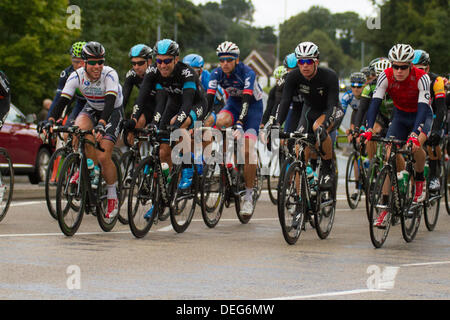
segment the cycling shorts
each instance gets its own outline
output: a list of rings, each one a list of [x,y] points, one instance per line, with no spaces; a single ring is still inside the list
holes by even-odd
[[[394,113],[394,116],[390,125],[387,133],[385,138],[393,137],[396,139],[406,141],[408,137],[416,128],[414,128],[417,113],[406,112],[396,109]],[[432,126],[433,119],[433,115],[430,108],[430,111],[425,122],[421,127],[421,131],[428,136]]]
[[[249,107],[248,112],[243,125],[243,129],[245,133],[244,137],[257,140],[260,126],[263,114],[263,103],[262,98],[261,100],[252,102]],[[219,113],[226,113],[231,114],[233,126],[239,117],[242,106],[242,102],[232,98],[229,98],[224,108]]]
[[[115,108],[111,114],[111,115],[107,122],[106,129],[106,133],[103,139],[107,139],[111,141],[115,144],[117,140],[120,133],[120,124],[124,117],[123,112],[123,108],[121,107],[119,108]],[[79,114],[79,116],[83,115],[88,116],[92,122],[94,128],[100,119],[102,114],[102,111],[97,110],[91,107],[90,105],[86,104]]]

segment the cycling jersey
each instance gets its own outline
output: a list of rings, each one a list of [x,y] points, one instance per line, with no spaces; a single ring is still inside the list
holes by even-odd
[[[265,124],[267,123],[270,117],[274,111],[274,109],[278,109],[278,106],[281,100],[283,90],[285,82],[285,77],[282,77],[277,83],[274,87],[271,88],[268,98],[266,108],[263,115],[262,119],[262,123]]]
[[[341,103],[344,113],[346,113],[347,109],[349,106],[355,111],[357,111],[360,103],[360,98],[355,98],[357,97],[353,94],[352,90],[348,90],[348,91],[344,93],[341,99]]]
[[[301,122],[305,120],[303,129],[311,133],[313,123],[321,114],[326,114],[326,121],[333,121],[332,116],[339,104],[339,84],[336,72],[328,68],[318,67],[316,75],[309,81],[303,76],[298,68],[288,73],[278,113],[277,122],[283,124],[286,118],[291,103],[297,91],[298,91],[304,100]]]
[[[430,72],[428,75],[430,78],[431,83],[430,87],[431,99],[431,106],[433,110],[435,116],[433,124],[432,130],[442,136],[442,129],[443,129],[447,114],[446,110],[445,101],[446,98],[445,91],[444,79],[436,74]]]
[[[205,114],[206,106],[205,92],[196,73],[193,68],[179,61],[175,66],[171,75],[165,79],[157,68],[156,64],[150,66],[145,77],[145,90],[150,86],[155,85],[156,91],[156,107],[154,119],[158,122],[166,111],[173,113],[172,117],[176,115],[177,117],[175,124],[176,127],[180,127],[185,120],[190,117],[193,125],[196,120],[201,120]],[[174,107],[166,108],[168,102]]]
[[[60,97],[68,78],[75,70],[72,64],[65,69],[61,72],[57,87],[56,94],[54,98],[47,114],[47,120],[50,115],[55,107]],[[74,98],[75,102],[75,105],[71,113],[68,118],[68,123],[72,123],[76,117],[83,108],[86,102],[86,100],[78,89],[76,89]]]
[[[141,85],[143,81],[143,77],[138,76],[136,72],[132,69],[127,72],[124,83],[123,88],[123,106],[125,110],[128,103],[128,100],[131,94],[133,87],[136,86],[139,90],[141,87]]]
[[[214,100],[214,104],[212,110],[207,110],[206,113],[212,112],[210,113],[218,114],[223,107],[225,103],[225,98],[224,96],[225,94],[223,90],[219,85],[218,87],[215,96]],[[202,85],[205,91],[208,89],[208,86],[210,78],[210,72],[206,70],[203,70],[200,78],[201,82]]]
[[[386,93],[392,98],[395,108],[403,112],[395,112],[394,118],[402,117],[403,113],[413,113],[416,120],[411,130],[418,134],[422,131],[427,135],[430,128],[428,126],[430,117],[432,121],[432,111],[429,104],[430,100],[430,78],[425,72],[412,66],[408,77],[403,81],[395,81],[392,67],[385,70],[379,75],[376,88],[367,115],[368,127],[372,128],[381,103]],[[390,126],[389,131],[399,132],[399,130]],[[393,125],[400,121],[392,121]],[[401,136],[406,135],[403,132]],[[410,127],[405,125],[404,128]]]
[[[227,101],[225,107],[220,111],[230,114],[234,125],[239,120],[243,125],[244,131],[252,130],[244,136],[254,139],[258,134],[263,111],[262,96],[262,90],[256,80],[256,73],[249,67],[241,62],[236,64],[235,68],[229,76],[219,67],[215,69],[211,72],[210,80],[208,86],[208,106],[212,106],[212,98],[216,94],[219,85],[223,88],[227,97]]]

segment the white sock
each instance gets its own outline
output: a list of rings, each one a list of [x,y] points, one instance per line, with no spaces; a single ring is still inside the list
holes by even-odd
[[[114,184],[110,185],[107,185],[107,197],[108,199],[112,199],[117,198],[116,187],[116,185]]]
[[[246,188],[245,198],[243,198],[247,201],[251,201],[250,202],[254,199],[252,199],[253,188]]]

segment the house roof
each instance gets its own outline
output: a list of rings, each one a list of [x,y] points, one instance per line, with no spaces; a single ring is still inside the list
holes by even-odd
[[[261,53],[256,50],[254,50],[244,59],[244,63],[248,65],[254,69],[258,74],[260,76],[270,76],[273,72],[273,68],[263,57]]]

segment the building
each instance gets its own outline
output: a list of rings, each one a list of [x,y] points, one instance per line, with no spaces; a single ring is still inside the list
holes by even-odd
[[[256,50],[253,50],[244,60],[243,62],[254,70],[258,78],[258,81],[262,87],[271,86],[270,80],[272,75],[275,68],[276,59],[274,55],[270,52],[274,50],[268,50],[263,53]]]

